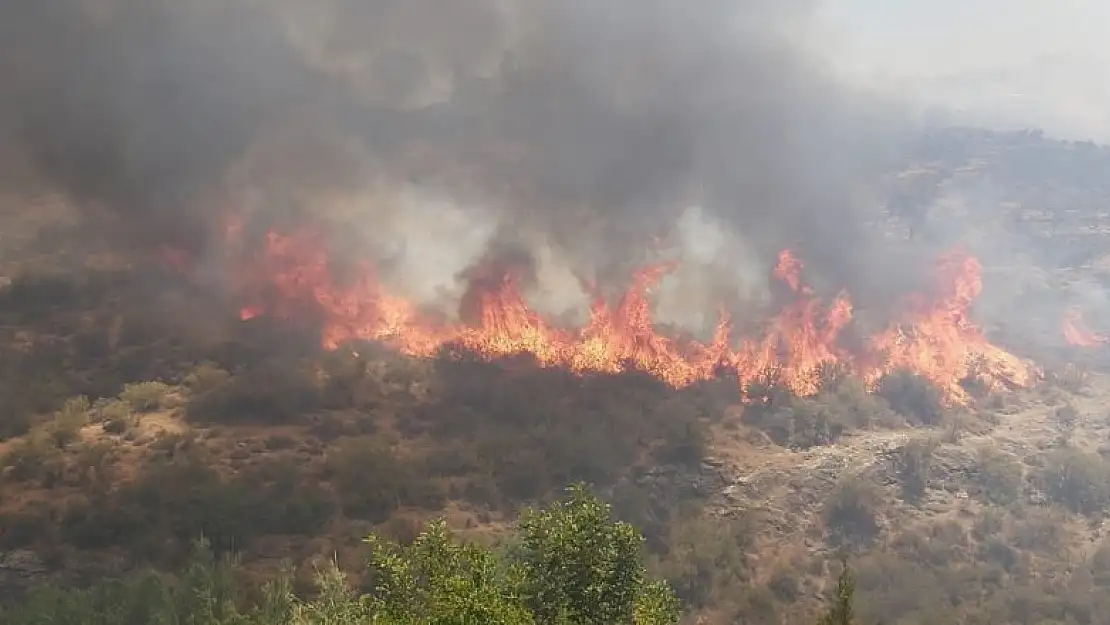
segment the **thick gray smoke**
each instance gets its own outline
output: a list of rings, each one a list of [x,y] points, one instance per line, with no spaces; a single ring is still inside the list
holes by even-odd
[[[674,226],[693,205],[732,240],[709,264],[722,283],[768,269],[781,246],[796,246],[824,280],[863,295],[905,281],[881,257],[856,200],[856,184],[878,168],[898,136],[892,115],[868,98],[837,85],[801,44],[812,2],[773,0],[319,0],[40,0],[0,4],[0,142],[81,206],[117,217],[102,223],[140,243],[203,249],[229,211],[276,220],[312,215],[341,225],[353,250],[368,245],[409,273],[453,276],[504,231],[568,260],[571,268],[555,281],[572,284],[571,272],[601,275],[640,262],[652,239],[676,239]]]

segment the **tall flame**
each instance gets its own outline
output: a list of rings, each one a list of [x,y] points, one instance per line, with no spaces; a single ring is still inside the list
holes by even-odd
[[[827,310],[823,308],[819,299],[814,296],[811,288],[801,282],[801,272],[804,265],[792,252],[785,250],[779,254],[779,261],[772,275],[786,284],[796,298],[774,318],[761,339],[743,341],[733,359],[742,383],[746,384],[757,379],[766,370],[777,369],[781,374],[784,382],[795,394],[806,395],[815,393],[818,389],[817,372],[822,364],[843,362],[850,357],[835,346],[840,332],[852,319],[852,307],[850,299],[846,293],[839,294]]]
[[[763,336],[743,339],[734,350],[730,341],[731,321],[723,312],[710,342],[672,339],[656,331],[649,293],[675,264],[656,264],[639,269],[623,296],[612,306],[594,285],[584,285],[593,294],[589,322],[579,329],[556,328],[527,304],[517,275],[509,268],[494,265],[480,266],[469,274],[469,286],[460,306],[461,323],[436,323],[411,302],[384,291],[372,267],[365,266],[351,284],[338,283],[321,240],[306,234],[284,235],[270,232],[264,253],[243,273],[243,291],[251,301],[240,313],[244,320],[261,314],[290,317],[310,306],[323,320],[322,345],[331,350],[350,340],[374,340],[415,357],[432,357],[445,346],[458,345],[487,358],[522,353],[532,354],[541,366],[566,368],[576,372],[645,371],[677,387],[714,377],[721,369],[733,370],[744,387],[774,369],[789,388],[801,396],[817,392],[820,366],[833,362],[873,383],[894,369],[909,368],[935,383],[952,402],[967,399],[960,382],[973,377],[991,387],[1024,386],[1032,382],[1033,372],[1029,364],[990,343],[970,318],[969,309],[981,290],[981,267],[975,258],[959,250],[940,258],[934,294],[909,297],[903,318],[872,338],[863,353],[850,353],[839,344],[839,335],[852,320],[852,303],[844,291],[826,304],[802,281],[803,262],[790,251],[783,251],[772,276],[787,286],[792,299],[766,326]]]
[[[908,368],[933,381],[951,398],[960,399],[966,396],[960,382],[965,379],[974,378],[992,387],[1009,386],[1028,386],[1033,380],[1033,372],[1026,362],[990,343],[970,317],[970,307],[982,290],[981,266],[977,259],[960,249],[941,256],[937,264],[934,294],[931,300],[918,293],[908,298],[907,311],[903,319],[872,339],[872,349],[882,359],[877,371],[870,372],[871,377],[894,368]]]

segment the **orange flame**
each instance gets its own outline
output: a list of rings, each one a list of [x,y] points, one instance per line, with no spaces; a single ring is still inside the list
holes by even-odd
[[[807,395],[818,392],[817,372],[822,364],[842,362],[849,357],[835,347],[839,333],[852,320],[852,305],[847,293],[840,293],[827,311],[823,310],[819,299],[812,295],[812,289],[801,282],[802,261],[789,251],[785,250],[780,253],[778,264],[772,274],[789,286],[797,299],[773,319],[762,339],[743,341],[734,359],[742,384],[748,384],[770,369],[779,369],[783,382],[796,394]]]
[[[1077,307],[1073,307],[1066,310],[1062,321],[1062,332],[1067,342],[1072,346],[1088,348],[1097,347],[1110,342],[1110,337],[1093,331],[1087,327],[1084,321],[1082,310]]]
[[[982,290],[981,266],[977,259],[960,250],[941,256],[937,265],[935,292],[931,301],[919,294],[909,297],[907,315],[900,321],[872,339],[874,352],[880,355],[882,364],[870,376],[873,381],[878,374],[900,368],[909,368],[937,384],[950,399],[963,399],[966,395],[960,384],[963,379],[974,378],[990,387],[1011,386],[1029,386],[1035,374],[1029,364],[990,343],[970,317],[970,307]]]
[[[431,357],[446,346],[459,345],[487,358],[522,353],[532,354],[541,366],[566,368],[576,372],[645,371],[677,387],[714,377],[721,369],[734,370],[744,388],[770,370],[778,371],[783,382],[798,395],[817,393],[819,367],[834,362],[874,384],[886,373],[905,366],[934,382],[952,402],[967,399],[960,381],[973,377],[993,388],[1029,385],[1034,374],[1029,364],[990,343],[969,317],[970,306],[982,290],[980,265],[976,259],[958,250],[942,258],[938,266],[936,291],[931,300],[919,294],[909,299],[905,317],[871,339],[870,347],[861,354],[851,354],[838,344],[839,335],[852,320],[852,301],[843,291],[826,306],[802,280],[803,263],[791,251],[783,251],[772,275],[789,287],[793,300],[767,324],[763,337],[743,339],[734,351],[730,345],[731,321],[724,313],[710,342],[672,339],[656,331],[649,294],[674,264],[660,264],[643,267],[614,306],[591,285],[585,285],[593,295],[589,323],[578,329],[555,328],[527,304],[516,275],[505,267],[485,266],[473,271],[459,310],[462,323],[437,323],[424,316],[413,303],[383,291],[372,267],[364,267],[353,284],[338,284],[320,240],[307,234],[288,236],[270,232],[264,253],[244,275],[244,292],[251,301],[240,313],[243,320],[266,314],[290,318],[310,305],[323,319],[322,345],[331,350],[350,340],[376,340],[412,356]]]

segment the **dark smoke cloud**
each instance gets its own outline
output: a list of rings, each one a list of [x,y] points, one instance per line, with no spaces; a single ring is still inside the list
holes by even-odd
[[[875,170],[895,144],[895,118],[866,97],[840,87],[798,43],[813,2],[781,0],[316,0],[38,0],[0,5],[0,140],[78,204],[121,216],[128,236],[145,243],[202,247],[239,192],[249,187],[266,217],[308,211],[349,219],[330,199],[372,188],[408,185],[436,190],[497,220],[499,227],[542,233],[550,243],[599,271],[637,260],[649,236],[665,231],[685,208],[695,203],[736,231],[769,266],[780,246],[800,244],[813,267],[859,293],[897,274],[881,261],[853,198],[856,182]],[[359,209],[366,229],[395,222],[396,203],[372,200]]]
[[[73,0],[50,0],[28,3],[4,3],[0,11],[0,71],[2,126],[10,143],[55,184],[82,203],[94,203],[123,214],[150,239],[185,240],[200,237],[208,216],[196,214],[204,192],[217,182],[239,153],[286,107],[309,96],[316,88],[276,26],[243,6],[205,7],[193,2],[81,2]]]

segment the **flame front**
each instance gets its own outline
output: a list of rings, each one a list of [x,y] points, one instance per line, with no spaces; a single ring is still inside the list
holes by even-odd
[[[1062,332],[1067,343],[1075,347],[1094,348],[1110,342],[1110,337],[1092,331],[1086,324],[1083,318],[1082,310],[1076,307],[1072,307],[1065,311],[1061,326]]]
[[[1026,362],[990,343],[970,318],[969,309],[981,290],[981,267],[975,258],[959,251],[948,254],[938,264],[935,293],[910,297],[903,318],[872,338],[863,353],[851,353],[840,346],[839,335],[852,321],[852,303],[846,292],[826,304],[802,280],[803,263],[790,251],[783,251],[772,276],[787,286],[792,299],[767,325],[762,336],[744,339],[733,349],[730,318],[723,312],[712,339],[708,343],[670,338],[656,331],[649,293],[675,265],[661,264],[644,267],[634,275],[631,286],[613,306],[591,285],[592,302],[589,323],[578,329],[554,327],[527,304],[517,276],[510,269],[482,266],[471,273],[469,286],[460,306],[461,323],[439,323],[424,315],[413,303],[384,291],[372,267],[364,266],[352,284],[339,284],[320,240],[302,233],[289,236],[270,232],[264,252],[243,275],[243,289],[251,302],[241,310],[243,320],[265,314],[290,318],[309,307],[323,319],[322,345],[331,350],[350,340],[375,340],[414,357],[432,357],[446,346],[460,346],[487,358],[523,353],[532,354],[541,366],[565,368],[577,372],[620,372],[634,369],[647,372],[677,387],[712,378],[723,370],[733,370],[744,387],[773,369],[793,392],[805,396],[818,392],[818,370],[831,362],[873,384],[888,372],[901,368],[912,369],[937,385],[951,402],[967,399],[961,382],[972,377],[993,388],[1029,385],[1034,372]]]
[[[981,266],[976,258],[958,249],[940,258],[937,267],[934,295],[931,300],[917,294],[909,298],[906,317],[872,339],[872,350],[880,359],[879,370],[867,373],[871,379],[893,368],[908,368],[933,381],[951,399],[962,399],[967,396],[960,383],[967,379],[975,379],[993,388],[1008,386],[1028,386],[1033,380],[1034,372],[1026,362],[990,343],[970,317],[970,307],[982,290]]]

